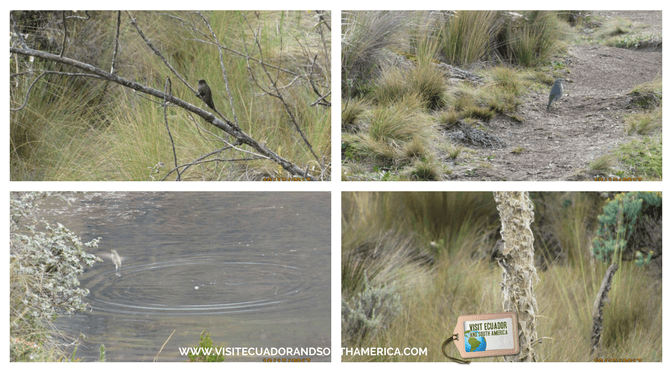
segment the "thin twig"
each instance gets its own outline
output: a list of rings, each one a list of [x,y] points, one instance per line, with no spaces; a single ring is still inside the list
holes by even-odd
[[[325,16],[325,14],[326,13],[322,10],[318,10],[314,11],[318,14],[318,17],[320,21],[320,24],[324,24],[327,28],[330,32],[331,30],[331,29],[330,25],[327,20]],[[330,12],[327,12],[326,14],[330,16]]]
[[[20,33],[17,28],[16,22],[14,21],[13,12],[10,12],[10,18],[12,25],[13,31],[19,40],[20,45],[25,49],[29,49],[29,48],[24,38],[23,39],[23,34]]]
[[[312,87],[314,92],[318,95],[318,99],[310,105],[313,106],[319,104],[327,107],[331,107],[331,103],[328,101],[324,99],[332,93],[330,92],[326,93],[328,94],[322,95],[318,90],[313,81],[312,77],[317,58],[317,54],[313,57],[313,61],[310,67],[309,77],[309,81],[311,86]]]
[[[62,11],[63,34],[63,36],[62,47],[59,56],[62,57],[63,57],[65,51],[66,45],[67,31],[66,22],[65,11]]]
[[[157,354],[153,361],[153,362],[157,362],[158,358],[159,355],[174,333],[175,333],[176,329],[175,329],[164,343]]]
[[[190,85],[173,67],[162,54],[144,34],[137,24],[137,19],[132,16],[128,10],[127,13],[131,19],[130,23],[135,27],[141,37],[152,51],[159,57],[175,76],[179,78],[184,84],[192,90],[192,92],[197,93],[197,90]]]
[[[174,142],[168,123],[167,116],[167,111],[168,103],[164,100],[164,120],[166,127],[171,143],[174,156],[175,167],[177,167],[178,163]],[[166,89],[165,87],[166,96],[172,95],[172,88],[171,81],[169,77],[167,77],[166,82]],[[176,181],[180,181],[180,173],[178,172]]]
[[[119,37],[120,31],[121,15],[121,11],[118,11],[117,18],[116,34],[115,39],[115,46],[113,54],[110,73],[114,74],[117,53],[119,48]]]
[[[86,17],[76,16],[69,16],[65,18],[68,19],[75,19],[88,20],[90,19],[90,15],[89,15],[88,11],[85,11]]]
[[[165,180],[171,173],[176,171],[179,172],[179,168],[185,167],[181,172],[184,173],[187,169],[193,165],[197,165],[211,162],[215,161],[220,162],[235,162],[239,161],[262,160],[266,158],[256,153],[254,158],[228,159],[216,159],[203,161],[207,158],[228,149],[233,147],[229,145],[227,146],[209,153],[189,163],[182,164],[171,170],[166,174],[162,180]]]

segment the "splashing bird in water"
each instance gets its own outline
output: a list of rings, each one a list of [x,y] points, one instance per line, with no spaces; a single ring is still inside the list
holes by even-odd
[[[120,271],[121,263],[121,258],[117,252],[115,249],[111,250],[111,258],[116,268],[116,275],[119,277],[121,277]]]

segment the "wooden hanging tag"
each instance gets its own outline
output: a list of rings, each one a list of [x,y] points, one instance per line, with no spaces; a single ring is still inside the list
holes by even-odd
[[[468,315],[458,317],[457,323],[453,332],[454,342],[462,358],[476,358],[518,354],[520,350],[518,330],[517,314],[513,312],[505,312],[503,313]]]

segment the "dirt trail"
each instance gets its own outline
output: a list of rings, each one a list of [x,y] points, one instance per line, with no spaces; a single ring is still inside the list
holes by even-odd
[[[487,124],[491,133],[506,141],[509,146],[499,149],[476,149],[479,158],[492,156],[488,164],[481,164],[469,173],[470,165],[456,163],[453,167],[455,180],[501,180],[550,181],[585,179],[576,175],[578,171],[589,168],[589,163],[612,149],[620,143],[631,141],[632,137],[624,132],[623,116],[636,111],[629,104],[629,98],[625,95],[638,85],[653,80],[662,75],[662,52],[646,52],[594,45],[576,45],[570,47],[565,63],[571,73],[564,77],[572,80],[565,84],[565,96],[546,111],[550,86],[546,92],[532,92],[523,98],[523,103],[515,114],[526,119],[521,124],[507,117],[499,116]],[[662,28],[661,12],[610,11],[597,13],[601,15],[615,15],[652,26],[646,31],[659,32]],[[518,155],[510,152],[518,146],[525,150]],[[472,173],[471,177],[463,174]]]

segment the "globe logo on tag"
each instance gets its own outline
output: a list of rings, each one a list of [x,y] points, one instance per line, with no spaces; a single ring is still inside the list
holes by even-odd
[[[464,336],[465,344],[465,352],[476,352],[485,351],[487,347],[487,343],[485,337],[481,336],[478,331],[473,332],[467,331]]]

